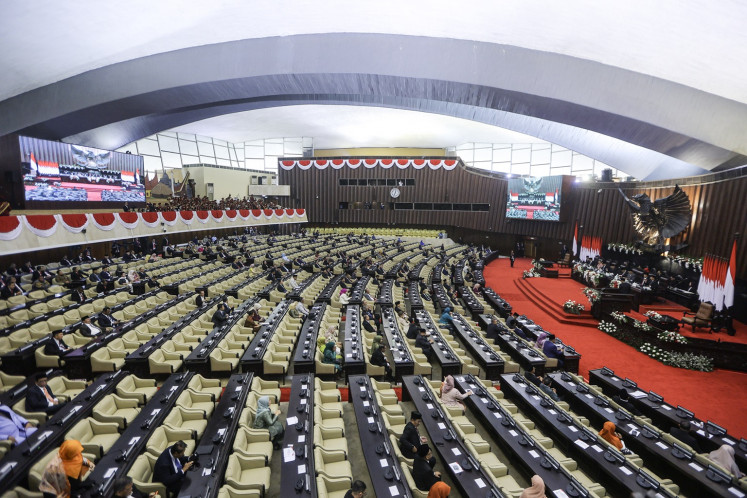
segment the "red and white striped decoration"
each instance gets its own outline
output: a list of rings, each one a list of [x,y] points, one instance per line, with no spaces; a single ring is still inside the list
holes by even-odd
[[[586,257],[593,259],[601,255],[602,243],[602,237],[594,237],[585,235],[582,237],[581,250],[580,248],[579,258],[581,262],[586,261]]]
[[[427,166],[432,170],[436,170],[442,168],[448,171],[453,170],[458,165],[458,160],[454,159],[441,158],[431,159],[423,159],[401,158],[397,159],[389,158],[358,158],[336,159],[323,159],[284,160],[279,160],[279,167],[285,170],[290,170],[297,167],[303,170],[309,170],[312,166],[319,170],[331,167],[334,169],[340,169],[346,166],[352,169],[356,169],[363,165],[364,168],[371,169],[377,167],[388,169],[396,165],[400,169],[405,169],[411,167],[418,169],[422,169]]]
[[[713,303],[716,310],[720,311],[733,305],[736,268],[736,241],[734,241],[732,249],[731,256],[729,260],[713,255],[706,255],[703,265],[703,269],[700,278],[697,291],[698,291],[700,301]]]

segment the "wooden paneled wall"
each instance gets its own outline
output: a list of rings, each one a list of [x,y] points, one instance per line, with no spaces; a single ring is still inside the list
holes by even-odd
[[[457,227],[517,236],[534,237],[571,243],[575,219],[583,228],[583,234],[602,237],[604,242],[631,243],[636,239],[629,208],[614,185],[575,183],[563,192],[563,222],[511,220],[505,218],[507,183],[504,179],[468,170],[460,165],[452,171],[408,168],[403,170],[396,168],[328,168],[321,170],[314,167],[304,171],[297,167],[287,171],[280,168],[278,183],[290,185],[291,206],[307,208],[310,223],[370,224],[403,226],[414,225],[442,228]],[[714,183],[684,186],[694,208],[690,227],[672,243],[685,241],[690,245],[683,253],[699,258],[708,252],[728,258],[735,231],[743,234],[738,245],[737,265],[739,278],[747,277],[747,239],[744,235],[747,224],[747,176]],[[416,185],[399,187],[402,193],[397,202],[490,203],[490,212],[398,211],[390,209],[390,186],[339,186],[339,178],[413,178]],[[639,188],[625,188],[627,197],[646,192],[653,200],[672,194],[673,188],[653,188],[641,183]],[[385,203],[386,209],[358,209],[338,210],[339,202],[362,202]]]

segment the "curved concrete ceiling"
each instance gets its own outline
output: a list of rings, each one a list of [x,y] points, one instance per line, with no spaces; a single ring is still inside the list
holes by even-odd
[[[61,4],[52,1],[16,2],[0,7],[4,49],[0,56],[0,134],[16,132],[113,149],[153,133],[226,114],[298,104],[301,121],[305,104],[391,107],[464,118],[509,129],[568,147],[642,179],[688,176],[747,164],[747,35],[742,25],[747,9],[741,2],[630,2],[615,6],[583,1],[553,5],[542,2],[379,2],[363,5],[332,1],[296,5],[292,2],[217,2],[171,1],[104,4],[87,0]],[[316,136],[311,126],[305,136]]]

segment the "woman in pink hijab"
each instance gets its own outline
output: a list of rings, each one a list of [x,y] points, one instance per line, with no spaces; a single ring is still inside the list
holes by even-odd
[[[739,469],[735,461],[735,453],[734,448],[726,444],[724,444],[716,450],[709,453],[709,458],[716,463],[733,474],[738,480],[745,475],[739,470]]]
[[[465,406],[461,401],[473,393],[471,389],[463,394],[457,389],[455,387],[453,376],[447,375],[442,386],[441,395],[442,402],[448,407],[460,407],[464,413]]]
[[[531,479],[531,486],[525,489],[520,496],[520,498],[546,498],[545,491],[545,485],[543,479],[538,475],[534,475]]]

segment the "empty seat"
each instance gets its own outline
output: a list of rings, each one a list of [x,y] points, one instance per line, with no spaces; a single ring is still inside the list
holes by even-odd
[[[158,349],[151,354],[148,359],[149,367],[150,374],[170,374],[182,368],[183,361],[180,355]]]
[[[186,444],[185,454],[192,454],[196,446],[196,442],[192,438],[192,431],[185,429],[177,429],[163,425],[156,428],[149,438],[146,444],[146,451],[157,457],[167,448],[171,446],[175,443],[181,440]]]
[[[70,400],[74,398],[79,394],[86,389],[87,385],[86,381],[80,380],[72,380],[64,376],[60,375],[49,378],[48,383],[49,388],[54,392],[57,397],[62,400]]]
[[[266,490],[270,485],[270,468],[266,466],[264,457],[256,456],[245,456],[234,452],[229,458],[225,474],[225,483],[237,489],[255,489],[260,491],[264,495]]]
[[[319,425],[315,425],[314,430],[314,447],[320,447],[328,451],[333,451],[337,450],[345,452],[347,455],[348,446],[342,430],[337,428],[331,429],[326,429]]]
[[[176,405],[190,411],[195,410],[203,412],[205,418],[209,418],[212,414],[215,408],[215,403],[214,398],[211,393],[202,393],[194,391],[190,389],[186,389],[177,397]]]
[[[233,451],[241,454],[245,456],[265,456],[266,460],[268,466],[272,458],[273,450],[273,445],[269,438],[269,432],[266,430],[251,429],[244,426],[240,426],[236,434],[233,445]]]
[[[139,404],[144,404],[153,397],[153,395],[157,392],[156,381],[153,379],[142,379],[131,374],[120,381],[116,388],[116,392],[120,397],[130,399],[136,399]]]
[[[266,380],[259,377],[254,377],[252,383],[251,390],[261,395],[265,395],[270,397],[270,403],[280,403],[280,393],[279,382]]]
[[[187,410],[177,406],[172,409],[164,420],[163,425],[167,426],[174,429],[186,429],[192,432],[193,436],[192,439],[197,439],[201,437],[207,425],[207,421],[204,416],[204,412]]]
[[[104,397],[96,406],[93,412],[93,416],[96,420],[104,422],[116,422],[122,430],[127,427],[130,422],[138,415],[139,411],[137,400],[121,398],[115,394],[111,394]]]
[[[100,422],[92,418],[85,418],[74,425],[65,436],[65,439],[74,439],[80,441],[86,453],[92,454],[97,458],[102,457],[113,445],[119,437],[118,424],[113,422]]]
[[[14,387],[26,379],[24,376],[9,375],[4,372],[0,371],[0,393],[4,392]]]
[[[195,374],[189,382],[187,387],[193,391],[212,394],[214,402],[219,399],[223,389],[220,380],[216,379],[208,379],[199,374]]]
[[[210,369],[214,372],[231,372],[236,369],[240,360],[240,354],[217,347],[210,354]]]
[[[219,489],[217,497],[220,498],[261,498],[263,495],[261,491],[257,489],[244,490],[240,490],[233,487],[229,485],[224,485]]]
[[[147,453],[143,453],[134,461],[127,475],[131,477],[136,488],[143,493],[148,494],[154,492],[158,492],[160,496],[167,497],[166,488],[162,483],[152,483],[153,471],[157,457]]]
[[[348,481],[348,488],[352,483],[352,468],[345,453],[341,451],[328,451],[316,446],[314,450],[314,465],[317,473],[331,479],[344,479]]]
[[[120,369],[124,366],[127,352],[110,348],[110,346],[98,349],[92,353],[90,358],[91,362],[91,367],[93,372],[103,372],[116,371]]]

